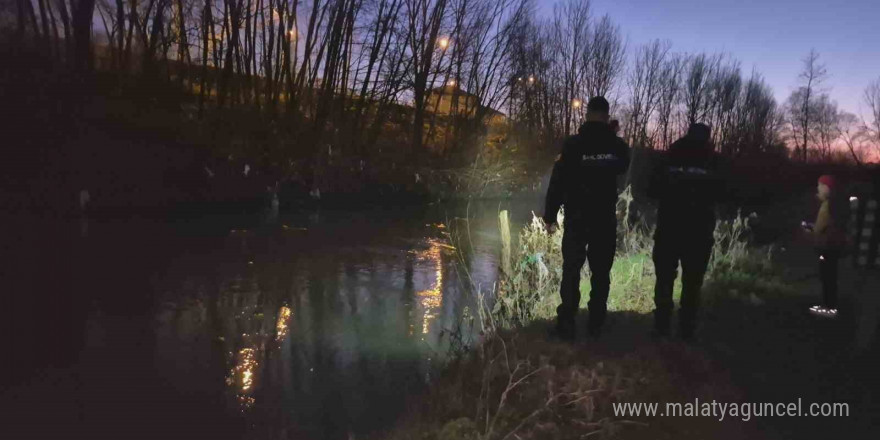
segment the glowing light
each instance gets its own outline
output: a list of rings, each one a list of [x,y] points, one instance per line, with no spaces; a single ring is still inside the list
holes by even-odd
[[[441,49],[447,49],[450,43],[450,41],[447,37],[443,37],[439,39],[438,43]]]
[[[279,311],[278,319],[276,325],[276,341],[281,341],[287,336],[289,329],[288,325],[291,314],[292,314],[291,309],[283,305]]]
[[[237,363],[233,368],[230,376],[226,382],[231,385],[237,385],[243,391],[247,391],[253,386],[254,376],[254,372],[257,366],[256,353],[253,348],[243,348],[238,352]]]
[[[579,99],[574,99],[572,103],[573,107],[576,108],[580,108],[582,103],[581,102]]]
[[[535,81],[535,77],[530,75],[528,79],[529,83],[534,83]]]
[[[850,202],[858,201],[858,198],[854,196],[851,196],[849,199]]]
[[[811,311],[822,315],[836,315],[838,311],[837,310],[837,309],[822,307],[824,306],[821,306],[817,305],[810,308]]]
[[[242,387],[242,390],[248,390],[251,386],[253,382],[253,371],[251,370],[247,370],[243,372],[242,383],[243,383]]]
[[[819,257],[819,261],[820,260],[824,261],[825,260],[824,256],[820,255]]]
[[[452,247],[437,240],[429,240],[430,248],[418,254],[420,259],[430,260],[434,263],[435,269],[435,280],[431,288],[418,292],[417,295],[420,299],[420,303],[424,310],[422,322],[422,334],[428,334],[430,323],[436,316],[435,312],[442,304],[442,296],[443,268],[441,258],[441,249]]]
[[[455,86],[456,85],[456,81],[455,80],[452,80],[448,81],[447,85],[451,86]]]

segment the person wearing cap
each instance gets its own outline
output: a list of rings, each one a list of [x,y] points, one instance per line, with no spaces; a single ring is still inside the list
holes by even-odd
[[[620,124],[618,119],[611,119],[609,125],[610,127],[617,137],[618,135],[619,137],[620,128]]]
[[[657,220],[652,257],[655,266],[656,280],[655,289],[654,334],[658,337],[665,337],[669,335],[674,304],[673,299],[673,287],[680,261],[682,268],[682,288],[679,312],[679,337],[689,340],[694,334],[699,306],[701,289],[714,242],[715,206],[722,195],[724,186],[719,159],[710,140],[711,130],[706,124],[696,123],[690,126],[686,135],[672,144],[658,160],[651,175],[648,196],[657,201]]]
[[[598,336],[605,318],[610,284],[610,273],[616,248],[616,226],[617,176],[626,172],[630,159],[628,145],[614,133],[609,125],[609,103],[602,96],[592,98],[587,105],[586,121],[580,126],[577,134],[567,138],[554,165],[548,189],[543,219],[550,233],[554,230],[558,211],[564,204],[565,212],[565,225],[562,243],[563,271],[560,289],[561,303],[557,308],[556,335],[563,339],[572,340],[576,334],[575,318],[580,304],[580,273],[584,264],[588,259],[591,272],[591,289],[588,307],[588,330],[591,335]]]
[[[832,203],[837,184],[833,176],[829,175],[823,175],[818,179],[816,196],[820,203],[820,206],[815,223],[801,223],[805,230],[809,233],[815,247],[818,260],[820,279],[822,284],[823,304],[811,307],[810,311],[815,314],[823,316],[834,317],[837,313],[837,286],[838,264],[842,250],[845,245],[846,238],[839,220],[839,207]]]

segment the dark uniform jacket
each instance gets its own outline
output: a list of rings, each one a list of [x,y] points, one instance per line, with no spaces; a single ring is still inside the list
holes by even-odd
[[[566,221],[587,220],[614,219],[617,194],[617,176],[627,171],[630,159],[629,148],[625,142],[615,134],[607,124],[600,122],[586,122],[580,127],[578,134],[568,137],[563,144],[562,152],[555,162],[547,193],[544,215],[544,222],[554,223],[561,205],[565,206]]]
[[[657,234],[675,232],[690,234],[711,234],[715,225],[715,205],[723,196],[725,190],[720,159],[711,147],[700,141],[685,137],[673,143],[666,152],[660,157],[653,170],[648,189],[648,195],[658,201]]]

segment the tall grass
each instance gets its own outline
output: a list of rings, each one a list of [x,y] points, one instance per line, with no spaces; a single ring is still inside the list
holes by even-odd
[[[476,292],[485,308],[482,318],[490,325],[506,328],[525,325],[537,319],[548,319],[555,316],[555,308],[560,302],[558,292],[562,275],[562,237],[564,233],[564,211],[560,211],[557,219],[560,226],[553,234],[548,233],[541,219],[534,214],[531,222],[524,227],[519,236],[519,245],[513,253],[512,271],[501,275],[491,298],[483,291]],[[644,216],[636,216],[631,187],[620,193],[617,205],[618,229],[617,251],[611,273],[611,284],[608,303],[609,311],[627,311],[645,314],[653,310],[654,267],[651,255],[653,244],[653,228],[643,220]],[[709,285],[714,286],[762,283],[758,278],[767,279],[772,271],[770,260],[772,249],[760,250],[749,245],[749,217],[739,214],[733,219],[717,221],[714,233],[714,244],[707,275]],[[585,307],[589,294],[589,265],[585,264],[581,274],[581,307]],[[680,284],[677,278],[675,292],[676,299],[680,293]]]
[[[559,229],[550,235],[536,214],[521,230],[509,270],[502,270],[498,282],[491,286],[478,285],[467,270],[468,264],[460,264],[463,284],[476,296],[483,332],[480,341],[465,341],[462,328],[449,341],[458,343],[445,368],[436,377],[430,393],[402,424],[384,438],[392,439],[417,438],[442,440],[453,439],[494,440],[559,438],[616,438],[628,430],[636,438],[655,438],[667,429],[682,434],[676,438],[713,438],[730,427],[713,423],[705,433],[685,419],[623,418],[611,411],[615,402],[674,402],[698,399],[741,400],[720,370],[709,368],[702,352],[685,350],[677,354],[689,365],[703,365],[705,375],[688,378],[688,387],[674,386],[678,372],[668,357],[668,347],[647,343],[623,355],[585,349],[568,344],[549,342],[540,325],[528,325],[554,316],[562,273],[561,243],[564,232],[564,211],[558,214]],[[651,257],[653,229],[637,216],[629,188],[620,195],[618,206],[618,248],[611,276],[609,310],[643,314],[652,311],[654,274]],[[717,222],[708,279],[726,287],[742,285],[740,278],[754,279],[749,270],[769,270],[769,252],[749,247],[749,219],[740,215],[733,219]],[[449,236],[462,263],[466,263],[472,248],[467,219],[450,223]],[[587,302],[589,267],[583,267],[582,302]],[[461,322],[473,325],[473,319],[465,318]]]

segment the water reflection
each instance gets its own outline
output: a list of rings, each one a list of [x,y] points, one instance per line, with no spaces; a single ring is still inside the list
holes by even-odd
[[[276,341],[280,342],[284,340],[287,335],[288,331],[288,323],[290,319],[291,315],[291,309],[283,305],[280,310],[276,326]]]
[[[164,302],[174,309],[173,318],[159,320],[159,349],[169,361],[163,374],[174,375],[186,364],[196,366],[211,361],[197,341],[213,340],[219,345],[225,376],[224,387],[232,412],[247,418],[251,438],[349,438],[389,425],[405,407],[405,397],[421,387],[438,353],[443,353],[441,330],[454,328],[472,300],[456,277],[454,249],[449,243],[444,223],[381,218],[322,215],[321,220],[285,218],[271,228],[229,228],[224,247],[207,257],[195,255],[174,265],[184,274],[169,274]],[[491,210],[483,221],[486,231],[476,230],[470,239],[477,253],[467,270],[482,281],[491,283],[497,267],[496,211]],[[181,341],[192,341],[183,349]]]
[[[406,406],[406,398],[419,390],[444,347],[443,329],[454,329],[472,298],[463,290],[455,255],[444,233],[465,210],[447,213],[443,207],[432,210],[379,209],[361,213],[322,211],[320,216],[280,214],[280,218],[207,218],[176,223],[159,220],[90,220],[84,226],[73,219],[62,225],[23,217],[12,224],[17,237],[1,249],[9,280],[3,285],[21,295],[11,295],[5,320],[15,356],[16,378],[51,362],[70,367],[72,382],[65,387],[48,382],[37,391],[22,384],[22,394],[31,396],[34,418],[7,417],[29,430],[50,419],[56,435],[34,435],[41,438],[69,437],[69,426],[85,427],[83,438],[126,438],[134,426],[143,438],[196,437],[330,439],[360,438],[391,425]],[[466,240],[476,257],[468,259],[467,275],[490,286],[497,269],[497,204],[492,204],[471,220],[471,233]],[[37,322],[32,317],[48,313],[54,318]]]
[[[235,365],[232,369],[226,383],[234,389],[237,400],[243,411],[253,406],[255,402],[252,392],[255,371],[258,366],[256,350],[253,348],[244,348],[239,351],[236,356]]]
[[[430,247],[423,251],[417,253],[419,259],[433,265],[435,272],[435,279],[431,287],[425,290],[420,291],[416,294],[420,299],[420,303],[423,309],[422,334],[428,334],[431,320],[436,317],[437,310],[441,307],[443,298],[442,290],[443,284],[443,263],[441,260],[441,253],[443,248],[447,246],[435,238],[427,241]]]

